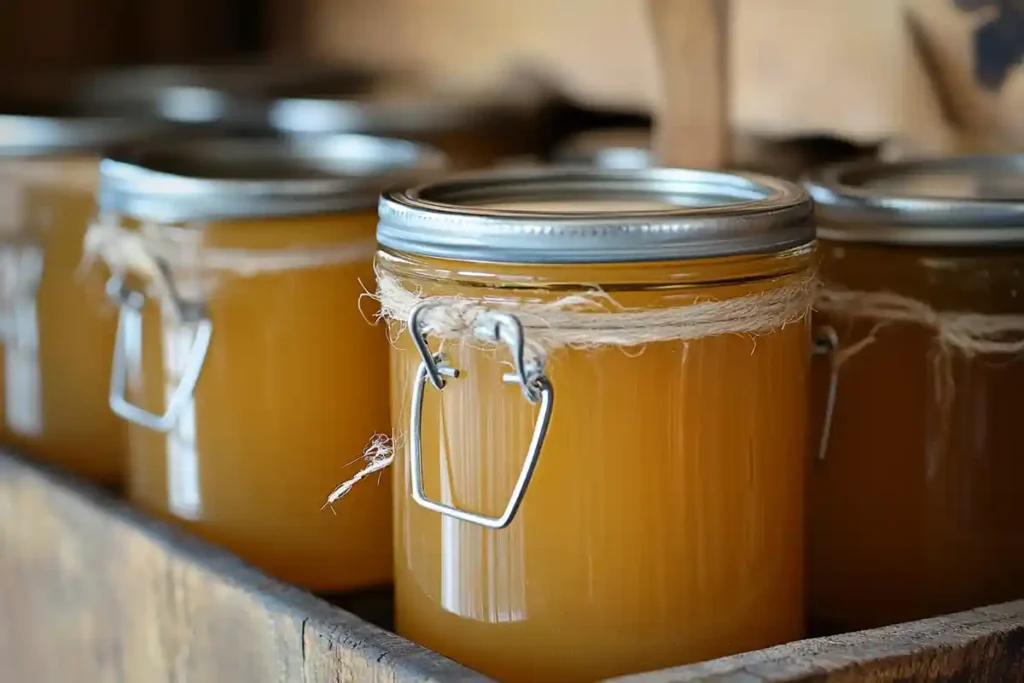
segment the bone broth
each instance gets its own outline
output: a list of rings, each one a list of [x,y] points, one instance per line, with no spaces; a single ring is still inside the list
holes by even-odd
[[[324,137],[311,147],[279,140],[211,139],[171,149],[141,149],[104,161],[100,196],[101,218],[90,232],[91,244],[114,272],[109,288],[120,302],[118,338],[107,351],[114,355],[111,407],[129,422],[129,497],[144,509],[169,518],[234,551],[278,577],[319,591],[387,583],[391,575],[389,479],[363,487],[335,505],[335,514],[321,509],[326,497],[372,432],[387,429],[387,341],[382,329],[365,324],[373,308],[359,303],[364,284],[372,282],[374,203],[382,186],[436,170],[442,162],[434,152],[403,141],[341,135]],[[155,202],[148,193],[171,176],[184,180]]]
[[[399,633],[498,679],[583,681],[691,662],[800,638],[803,624],[803,506],[810,341],[806,316],[815,256],[808,197],[790,183],[754,176],[662,169],[645,171],[520,171],[470,176],[385,196],[381,204],[378,263],[382,308],[398,341],[391,358],[392,414],[395,433],[395,570],[397,626]]]

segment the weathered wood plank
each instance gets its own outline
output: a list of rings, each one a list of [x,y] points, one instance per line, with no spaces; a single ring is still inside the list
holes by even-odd
[[[301,590],[274,581],[230,555],[135,512],[125,504],[10,455],[0,453],[0,679],[14,683],[112,682],[133,683],[164,681],[187,683],[335,683],[348,681],[477,683],[488,680],[442,657],[372,625]]]
[[[1024,681],[1024,600],[956,614],[867,631],[801,641],[764,650],[652,673],[615,679],[615,683],[691,683],[695,682],[778,683],[916,683],[967,683]]]
[[[228,554],[137,513],[123,503],[14,456],[0,453],[0,680],[32,683],[168,681],[172,683],[331,683],[354,681],[401,683],[480,683],[489,680],[300,590],[274,581]],[[618,683],[762,682],[971,683],[983,681],[1024,681],[1024,600],[882,629],[809,640],[670,670],[617,679]],[[385,595],[342,597],[341,604],[369,607],[386,623]]]

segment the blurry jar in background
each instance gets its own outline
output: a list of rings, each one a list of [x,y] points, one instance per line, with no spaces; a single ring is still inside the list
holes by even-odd
[[[254,61],[205,64],[174,64],[114,69],[96,72],[80,80],[74,92],[78,102],[88,110],[138,118],[154,118],[185,125],[202,125],[235,132],[265,132],[267,128],[266,110],[276,92],[284,90],[325,88],[347,92],[367,87],[368,75],[354,70],[314,63],[278,63]]]
[[[817,360],[815,372],[820,398],[812,414],[819,425],[824,419],[825,443],[810,476],[810,614],[819,629],[829,632],[861,629],[933,616],[1024,597],[1024,526],[1021,522],[1021,493],[1024,480],[1024,422],[1021,418],[1024,364],[1024,158],[1009,156],[948,159],[893,164],[861,163],[826,169],[811,179],[823,256],[821,273],[824,289],[816,306],[815,323],[828,356]],[[829,412],[829,392],[834,392],[834,408]]]
[[[138,148],[102,162],[98,221],[87,236],[88,247],[114,271],[109,288],[120,301],[118,336],[105,350],[114,360],[110,407],[129,422],[128,498],[145,510],[170,519],[231,550],[277,577],[316,590],[337,590],[387,583],[392,574],[390,484],[385,475],[334,505],[336,515],[322,509],[327,496],[345,476],[345,465],[358,460],[370,435],[389,431],[387,337],[383,327],[369,324],[374,314],[372,302],[362,299],[366,287],[372,290],[377,198],[383,187],[437,172],[442,165],[439,154],[410,142],[339,134],[304,140],[218,138],[165,147]]]
[[[111,146],[156,135],[163,128],[157,124],[132,122],[121,119],[77,117],[57,107],[24,109],[0,114],[0,268],[0,441],[27,454],[52,462],[103,485],[120,484],[123,468],[123,428],[106,407],[110,367],[108,348],[113,339],[116,317],[104,296],[105,270],[98,264],[83,263],[82,240],[93,213],[100,155]]]
[[[858,146],[833,138],[817,137],[789,139],[772,139],[750,134],[734,133],[730,153],[730,168],[770,174],[795,180],[808,169],[829,163],[873,156],[875,148]],[[624,126],[620,127],[596,128],[578,133],[564,140],[553,152],[552,161],[556,163],[615,169],[640,169],[658,165],[653,151],[651,128],[643,126]]]
[[[439,149],[449,156],[455,169],[463,169],[490,166],[504,159],[539,154],[541,143],[542,110],[536,91],[510,85],[499,93],[470,93],[405,76],[381,75],[370,80],[367,86],[355,92],[318,89],[296,89],[271,104],[268,113],[269,124],[275,131],[294,136],[336,132],[358,132],[392,136],[425,142]]]
[[[816,259],[809,197],[799,187],[772,178],[671,169],[621,171],[561,168],[476,173],[384,195],[380,205],[378,265],[382,308],[392,324],[392,422],[395,435],[395,623],[400,634],[502,681],[588,681],[707,659],[797,639],[804,628],[804,502],[812,273]]]

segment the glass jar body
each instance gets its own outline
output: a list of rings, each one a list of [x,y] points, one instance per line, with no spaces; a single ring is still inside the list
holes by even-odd
[[[550,428],[521,508],[509,527],[494,531],[419,507],[411,497],[408,436],[412,390],[420,360],[408,332],[393,322],[398,341],[391,355],[392,414],[396,440],[394,513],[396,616],[398,633],[502,681],[589,680],[686,663],[800,638],[803,626],[803,500],[810,335],[804,319],[762,336],[729,335],[640,346],[555,350],[546,360],[555,398]],[[588,289],[579,283],[597,283],[620,306],[652,309],[682,306],[695,300],[736,297],[805,279],[813,257],[806,249],[785,255],[689,263],[586,266],[514,266],[435,260],[379,251],[378,266],[408,289],[428,297],[457,295],[500,304],[547,301]],[[510,353],[469,344],[444,343],[446,361],[463,373],[440,391],[426,385],[422,420],[423,480],[427,497],[474,512],[497,516],[503,510],[523,464],[537,412],[516,384],[503,383]]]
[[[0,203],[0,276],[4,281],[0,301],[0,376],[3,386],[0,431],[3,442],[29,455],[51,462],[102,485],[118,486],[124,473],[124,429],[108,407],[110,352],[116,327],[116,312],[106,301],[104,290],[106,272],[101,263],[83,262],[82,240],[94,214],[94,196],[98,175],[98,160],[93,158],[5,160],[0,166],[0,182],[4,189]]]
[[[241,253],[264,259],[299,250],[314,258],[321,249],[353,254],[338,261],[262,273],[256,260],[251,271],[203,270],[197,273],[174,272],[174,284],[184,300],[200,299],[212,324],[212,336],[192,399],[166,434],[134,423],[129,428],[129,496],[140,507],[173,520],[235,552],[275,576],[314,590],[331,591],[387,583],[391,576],[390,521],[390,482],[387,473],[365,484],[326,511],[321,508],[334,487],[352,473],[344,468],[359,459],[369,435],[388,429],[387,344],[384,331],[363,319],[374,314],[371,302],[361,301],[364,284],[372,282],[374,216],[370,211],[353,214],[208,223],[201,226],[148,226],[153,234],[192,240],[200,255]],[[142,311],[140,353],[128,355],[128,399],[149,412],[161,414],[178,385],[195,338],[194,325],[181,322],[166,298],[148,296]]]
[[[1024,382],[1024,357],[965,353],[953,344],[943,344],[935,327],[922,324],[854,318],[836,311],[815,313],[815,327],[830,326],[837,332],[841,350],[875,338],[840,363],[836,377],[836,401],[825,458],[814,465],[810,479],[810,614],[816,630],[830,632],[861,629],[917,619],[1019,598],[1024,580],[1024,532],[1019,522],[1019,483],[1024,477],[1024,460],[1020,456],[1024,429],[1019,417],[1018,389]],[[936,249],[831,243],[823,240],[822,278],[826,286],[861,292],[886,292],[916,300],[941,313],[1024,315],[1024,254],[1014,250]],[[815,365],[816,415],[821,415],[832,365],[823,358]]]

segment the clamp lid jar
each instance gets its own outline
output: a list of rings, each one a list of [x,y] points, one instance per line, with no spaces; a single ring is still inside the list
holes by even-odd
[[[104,160],[99,195],[100,216],[86,238],[86,249],[106,263],[113,273],[107,289],[118,308],[118,335],[111,347],[110,409],[129,424],[128,497],[142,508],[173,520],[230,549],[277,577],[316,590],[338,590],[388,583],[391,570],[389,488],[368,486],[336,506],[338,515],[321,512],[324,497],[370,433],[387,428],[387,340],[382,330],[365,324],[373,306],[359,306],[364,283],[373,282],[375,201],[386,184],[419,181],[443,168],[443,158],[434,151],[407,141],[338,134],[307,142],[286,139],[211,138],[173,146],[140,146]]]
[[[807,325],[815,251],[809,197],[796,185],[760,176],[682,170],[525,169],[464,175],[383,196],[379,209],[378,296],[396,346],[392,351],[397,629],[401,634],[494,677],[512,681],[536,680],[538,670],[561,681],[591,680],[694,661],[798,638],[802,631],[803,482],[810,340]]]
[[[104,305],[102,267],[82,263],[82,239],[93,212],[100,156],[110,148],[167,134],[168,127],[158,122],[137,122],[120,117],[90,115],[71,103],[48,94],[0,108],[0,402],[0,440],[26,454],[50,461],[97,483],[117,487],[123,474],[123,433],[105,406],[108,369],[101,360],[114,335],[114,321]]]
[[[828,168],[809,178],[808,186],[815,198],[823,256],[815,323],[828,350],[816,369],[820,395],[815,413],[826,420],[811,481],[811,615],[826,629],[861,629],[944,614],[1017,598],[1024,575],[1024,536],[1018,522],[1022,427],[1015,406],[1024,375],[1024,213],[1024,158],[1017,156],[975,156],[882,163],[862,162]]]

